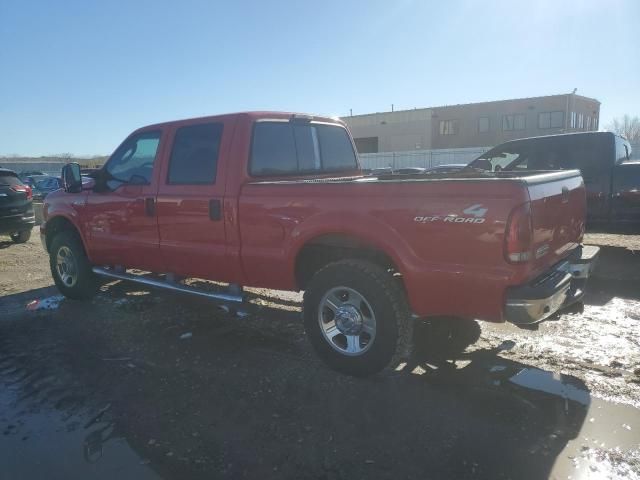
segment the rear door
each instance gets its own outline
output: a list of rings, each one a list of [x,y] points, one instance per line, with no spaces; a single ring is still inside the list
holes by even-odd
[[[30,200],[27,188],[20,180],[15,173],[6,170],[4,171],[0,170],[0,219],[21,218],[23,214],[30,210],[32,206],[32,201]]]
[[[236,283],[239,264],[239,257],[228,253],[226,240],[224,206],[225,186],[229,162],[234,161],[246,162],[246,159],[229,159],[228,155],[236,122],[232,117],[221,120],[200,120],[184,122],[172,128],[170,134],[172,139],[168,158],[163,167],[157,199],[157,212],[161,254],[165,262],[167,271],[182,276],[205,278]]]

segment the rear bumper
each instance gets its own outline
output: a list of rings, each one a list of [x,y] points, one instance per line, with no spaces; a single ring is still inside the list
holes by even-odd
[[[506,297],[505,316],[508,321],[517,325],[528,325],[537,323],[552,315],[560,309],[578,301],[583,297],[587,279],[594,269],[599,252],[599,247],[591,246],[581,246],[570,257],[557,264],[548,271],[527,284],[508,288]]]
[[[0,234],[9,234],[32,229],[35,225],[35,214],[32,210],[20,215],[9,217],[0,217]]]

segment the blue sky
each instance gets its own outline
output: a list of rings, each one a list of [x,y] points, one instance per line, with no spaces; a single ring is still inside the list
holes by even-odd
[[[287,110],[336,115],[389,110],[392,103],[399,109],[562,93],[578,88],[578,93],[602,101],[601,125],[624,113],[640,116],[640,0],[468,1],[387,0],[263,1],[68,0],[62,1],[2,0],[0,4],[0,154],[36,155],[69,152],[75,154],[109,154],[131,130],[146,124],[173,119],[255,109]]]

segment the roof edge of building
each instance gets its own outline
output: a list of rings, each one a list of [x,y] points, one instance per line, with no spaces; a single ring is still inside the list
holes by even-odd
[[[572,93],[564,93],[560,94],[546,95],[540,96],[516,98],[500,100],[496,100],[458,104],[444,105],[432,107],[417,107],[412,109],[408,109],[387,111],[375,112],[363,114],[349,115],[341,116],[340,119],[359,118],[384,114],[384,115],[398,113],[402,113],[418,111],[424,111],[441,109],[454,107],[458,107],[506,102],[528,100],[536,100],[555,97],[562,97],[572,95],[579,98],[597,103],[598,105],[602,105],[600,101],[594,98],[584,96]]]

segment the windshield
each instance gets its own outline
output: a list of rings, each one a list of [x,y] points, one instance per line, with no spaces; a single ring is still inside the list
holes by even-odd
[[[504,146],[493,149],[484,154],[469,164],[467,168],[498,172],[504,170],[527,169],[530,151],[525,145],[519,144],[509,144]]]

